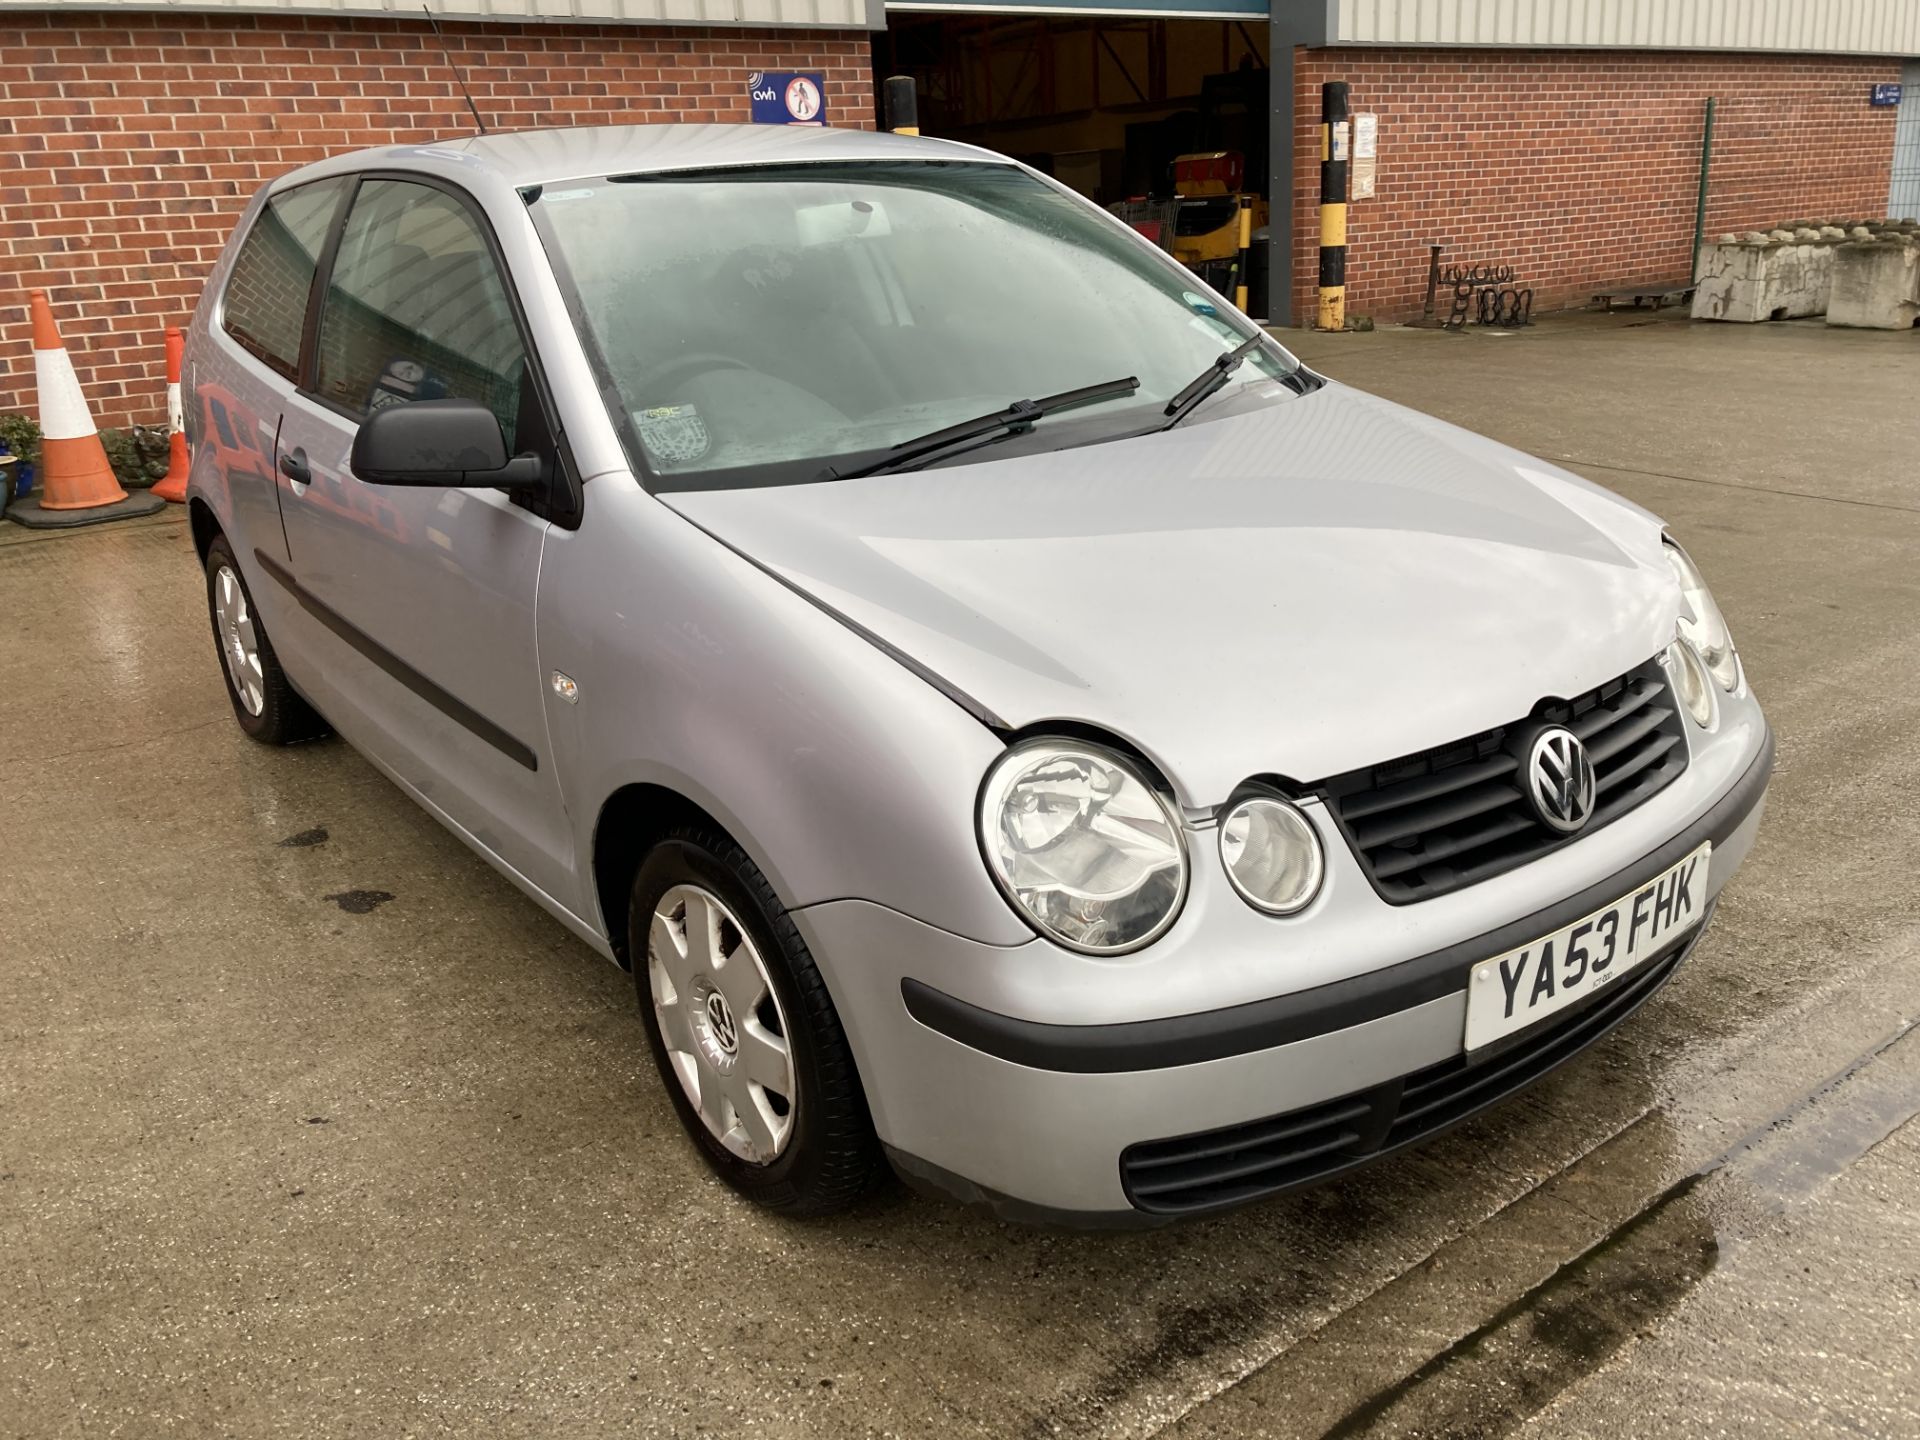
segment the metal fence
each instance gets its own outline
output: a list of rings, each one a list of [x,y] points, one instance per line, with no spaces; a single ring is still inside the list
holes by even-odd
[[[1904,69],[1902,97],[1897,116],[1889,207],[1890,218],[1920,217],[1920,61],[1910,61]]]

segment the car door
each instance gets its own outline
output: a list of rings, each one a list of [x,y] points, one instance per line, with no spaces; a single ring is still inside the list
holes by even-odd
[[[285,580],[302,603],[312,650],[325,658],[319,707],[357,743],[501,861],[570,910],[578,907],[570,838],[546,732],[533,609],[548,520],[500,490],[379,486],[356,479],[348,459],[359,422],[376,408],[454,395],[486,404],[500,420],[511,454],[530,450],[557,465],[532,373],[532,360],[490,232],[477,205],[460,191],[420,179],[363,175],[339,226],[310,328],[305,385],[288,399],[275,453],[289,558]]]
[[[283,410],[298,380],[305,316],[321,256],[350,182],[334,177],[278,190],[257,205],[235,253],[216,310],[218,334],[195,348],[192,370],[194,418],[198,444],[212,451],[216,509],[249,574],[254,549],[284,560],[286,554],[273,467],[273,444]],[[279,596],[268,593],[264,602],[277,615]]]

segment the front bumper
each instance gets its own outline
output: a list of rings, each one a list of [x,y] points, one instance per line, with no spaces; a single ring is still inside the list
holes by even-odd
[[[1586,841],[1519,873],[1414,907],[1367,906],[1348,888],[1350,916],[1327,913],[1303,926],[1265,934],[1266,984],[1290,937],[1302,944],[1302,968],[1339,957],[1303,948],[1308,935],[1358,936],[1347,953],[1398,955],[1288,993],[1138,1017],[1114,1012],[1157,979],[1124,963],[1072,960],[1039,941],[1016,947],[983,946],[862,901],[832,902],[793,913],[830,983],[856,1053],[878,1132],[902,1174],[1015,1218],[1087,1225],[1140,1225],[1216,1204],[1153,1200],[1128,1182],[1140,1158],[1170,1144],[1326,1108],[1356,1112],[1319,1138],[1346,1137],[1306,1162],[1290,1184],[1309,1183],[1434,1132],[1549,1070],[1620,1020],[1668,976],[1704,927],[1618,984],[1540,1027],[1555,1043],[1513,1051],[1535,1057],[1499,1083],[1476,1087],[1477,1103],[1448,1099],[1429,1123],[1401,1124],[1400,1087],[1445,1081],[1463,1054],[1467,976],[1474,963],[1526,943],[1631,891],[1707,839],[1714,845],[1705,894],[1710,903],[1745,858],[1758,827],[1773,756],[1771,738],[1747,695],[1701,743],[1685,776],[1644,806]],[[1208,914],[1202,884],[1180,926],[1207,944],[1251,913],[1243,904]],[[1457,926],[1466,905],[1511,907],[1470,934],[1449,936],[1443,925]],[[1212,969],[1230,986],[1249,962],[1223,946]],[[1553,887],[1548,903],[1510,905],[1543,883]],[[1204,853],[1196,855],[1196,882],[1207,874]],[[1071,1023],[1075,1013],[1103,1023]]]

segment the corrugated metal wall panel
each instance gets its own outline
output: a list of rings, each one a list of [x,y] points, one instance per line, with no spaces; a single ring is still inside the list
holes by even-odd
[[[1920,0],[1333,0],[1329,43],[1627,47],[1920,55]],[[435,0],[436,9],[450,17],[509,21],[529,18],[627,23],[737,23],[864,27],[868,19],[867,0]],[[230,10],[417,15],[414,0],[124,0],[130,9]],[[0,9],[112,8],[113,0],[0,0]],[[1280,5],[1314,5],[1326,0],[1269,0]]]
[[[867,28],[869,12],[866,0],[433,0],[435,12],[448,19],[502,22],[578,20],[595,23],[675,23]],[[105,0],[54,0],[0,0],[0,9],[173,10],[216,13],[229,10],[276,13],[372,15],[420,19],[420,0],[257,0]]]
[[[1616,47],[1920,55],[1920,0],[1334,0],[1329,43]],[[1280,4],[1313,3],[1309,0],[1272,0]]]

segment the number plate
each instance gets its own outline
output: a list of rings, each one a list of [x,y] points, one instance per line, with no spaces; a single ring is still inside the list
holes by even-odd
[[[1476,964],[1469,983],[1465,1045],[1470,1052],[1541,1021],[1630,972],[1699,921],[1704,911],[1710,844],[1705,844],[1633,893],[1529,945]]]

